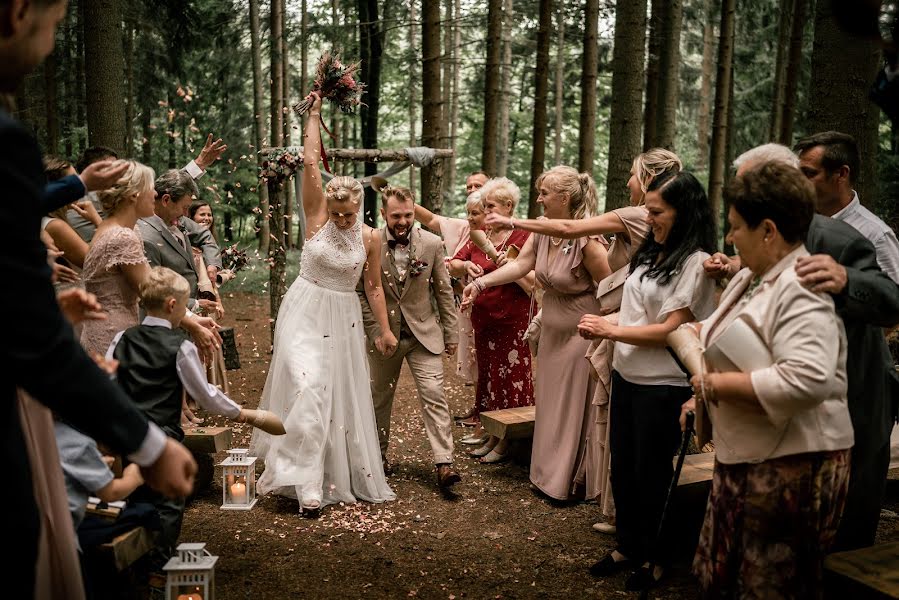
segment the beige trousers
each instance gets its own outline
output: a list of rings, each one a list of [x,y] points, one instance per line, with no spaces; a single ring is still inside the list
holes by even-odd
[[[421,414],[432,450],[435,464],[452,463],[453,440],[452,433],[452,421],[443,386],[443,363],[441,355],[430,353],[414,336],[400,339],[396,352],[387,358],[374,351],[369,354],[372,377],[372,394],[382,456],[386,457],[387,448],[389,443],[391,414],[396,388],[404,359],[408,365],[415,382],[421,404]]]

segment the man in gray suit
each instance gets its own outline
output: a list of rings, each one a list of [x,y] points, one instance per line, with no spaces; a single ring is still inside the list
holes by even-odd
[[[387,226],[381,230],[382,262],[381,275],[391,329],[399,342],[397,349],[391,356],[385,357],[376,352],[369,353],[372,382],[372,394],[385,471],[389,471],[386,454],[389,441],[391,412],[397,383],[404,360],[408,365],[415,381],[422,407],[422,416],[436,466],[438,486],[443,490],[460,481],[460,476],[452,468],[452,421],[443,385],[443,368],[442,353],[452,356],[456,352],[458,336],[456,311],[451,283],[444,261],[445,252],[440,237],[414,227],[414,199],[410,190],[403,188],[388,188],[382,194],[382,214]],[[360,293],[364,323],[369,340],[377,339],[380,331],[365,294]]]
[[[221,305],[214,300],[198,298],[198,279],[193,256],[192,245],[201,249],[212,281],[221,267],[220,250],[210,231],[198,225],[186,216],[192,200],[199,193],[193,177],[185,171],[172,169],[160,175],[155,182],[156,199],[154,216],[138,220],[138,226],[143,240],[145,253],[151,266],[165,266],[186,278],[191,288],[189,306],[192,310],[198,303],[203,310],[221,313]]]

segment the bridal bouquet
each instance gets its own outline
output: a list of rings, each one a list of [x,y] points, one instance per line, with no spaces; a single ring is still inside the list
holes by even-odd
[[[349,114],[353,114],[357,106],[362,104],[361,97],[364,92],[365,84],[355,78],[360,66],[359,62],[347,65],[341,62],[339,58],[327,51],[319,60],[317,67],[312,91],[317,92],[321,97],[335,104],[340,111]],[[312,106],[312,100],[308,97],[293,105],[294,111],[300,116],[306,113]]]
[[[271,180],[279,182],[283,181],[295,175],[298,169],[302,164],[303,158],[301,154],[292,152],[288,149],[278,149],[271,153],[267,159],[263,161],[259,169],[259,175],[262,180],[267,181]]]

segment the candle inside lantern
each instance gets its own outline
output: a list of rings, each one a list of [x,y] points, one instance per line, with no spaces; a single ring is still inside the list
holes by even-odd
[[[188,594],[181,594],[177,596],[177,600],[202,600],[201,594],[197,593],[190,593]]]
[[[247,502],[246,493],[247,493],[246,486],[242,481],[243,480],[239,480],[234,483],[230,485],[230,490],[232,501],[236,502],[245,503]]]

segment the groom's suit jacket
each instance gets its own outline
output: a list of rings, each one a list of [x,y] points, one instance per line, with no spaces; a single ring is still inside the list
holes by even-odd
[[[395,338],[400,339],[401,314],[408,328],[420,343],[429,351],[435,354],[443,353],[446,344],[458,344],[457,316],[451,282],[444,260],[445,252],[442,239],[415,226],[410,233],[410,262],[405,279],[401,280],[392,252],[388,246],[386,228],[380,229],[381,249],[381,275],[390,326]],[[381,333],[360,281],[359,292],[366,332],[371,342]]]
[[[174,236],[165,222],[157,214],[137,221],[143,241],[145,254],[151,266],[164,266],[185,277],[190,285],[190,297],[196,300],[198,280],[192,250],[183,246]],[[209,231],[187,218],[182,218],[180,223],[189,244],[202,248],[205,264],[221,267],[220,252],[217,244]]]

